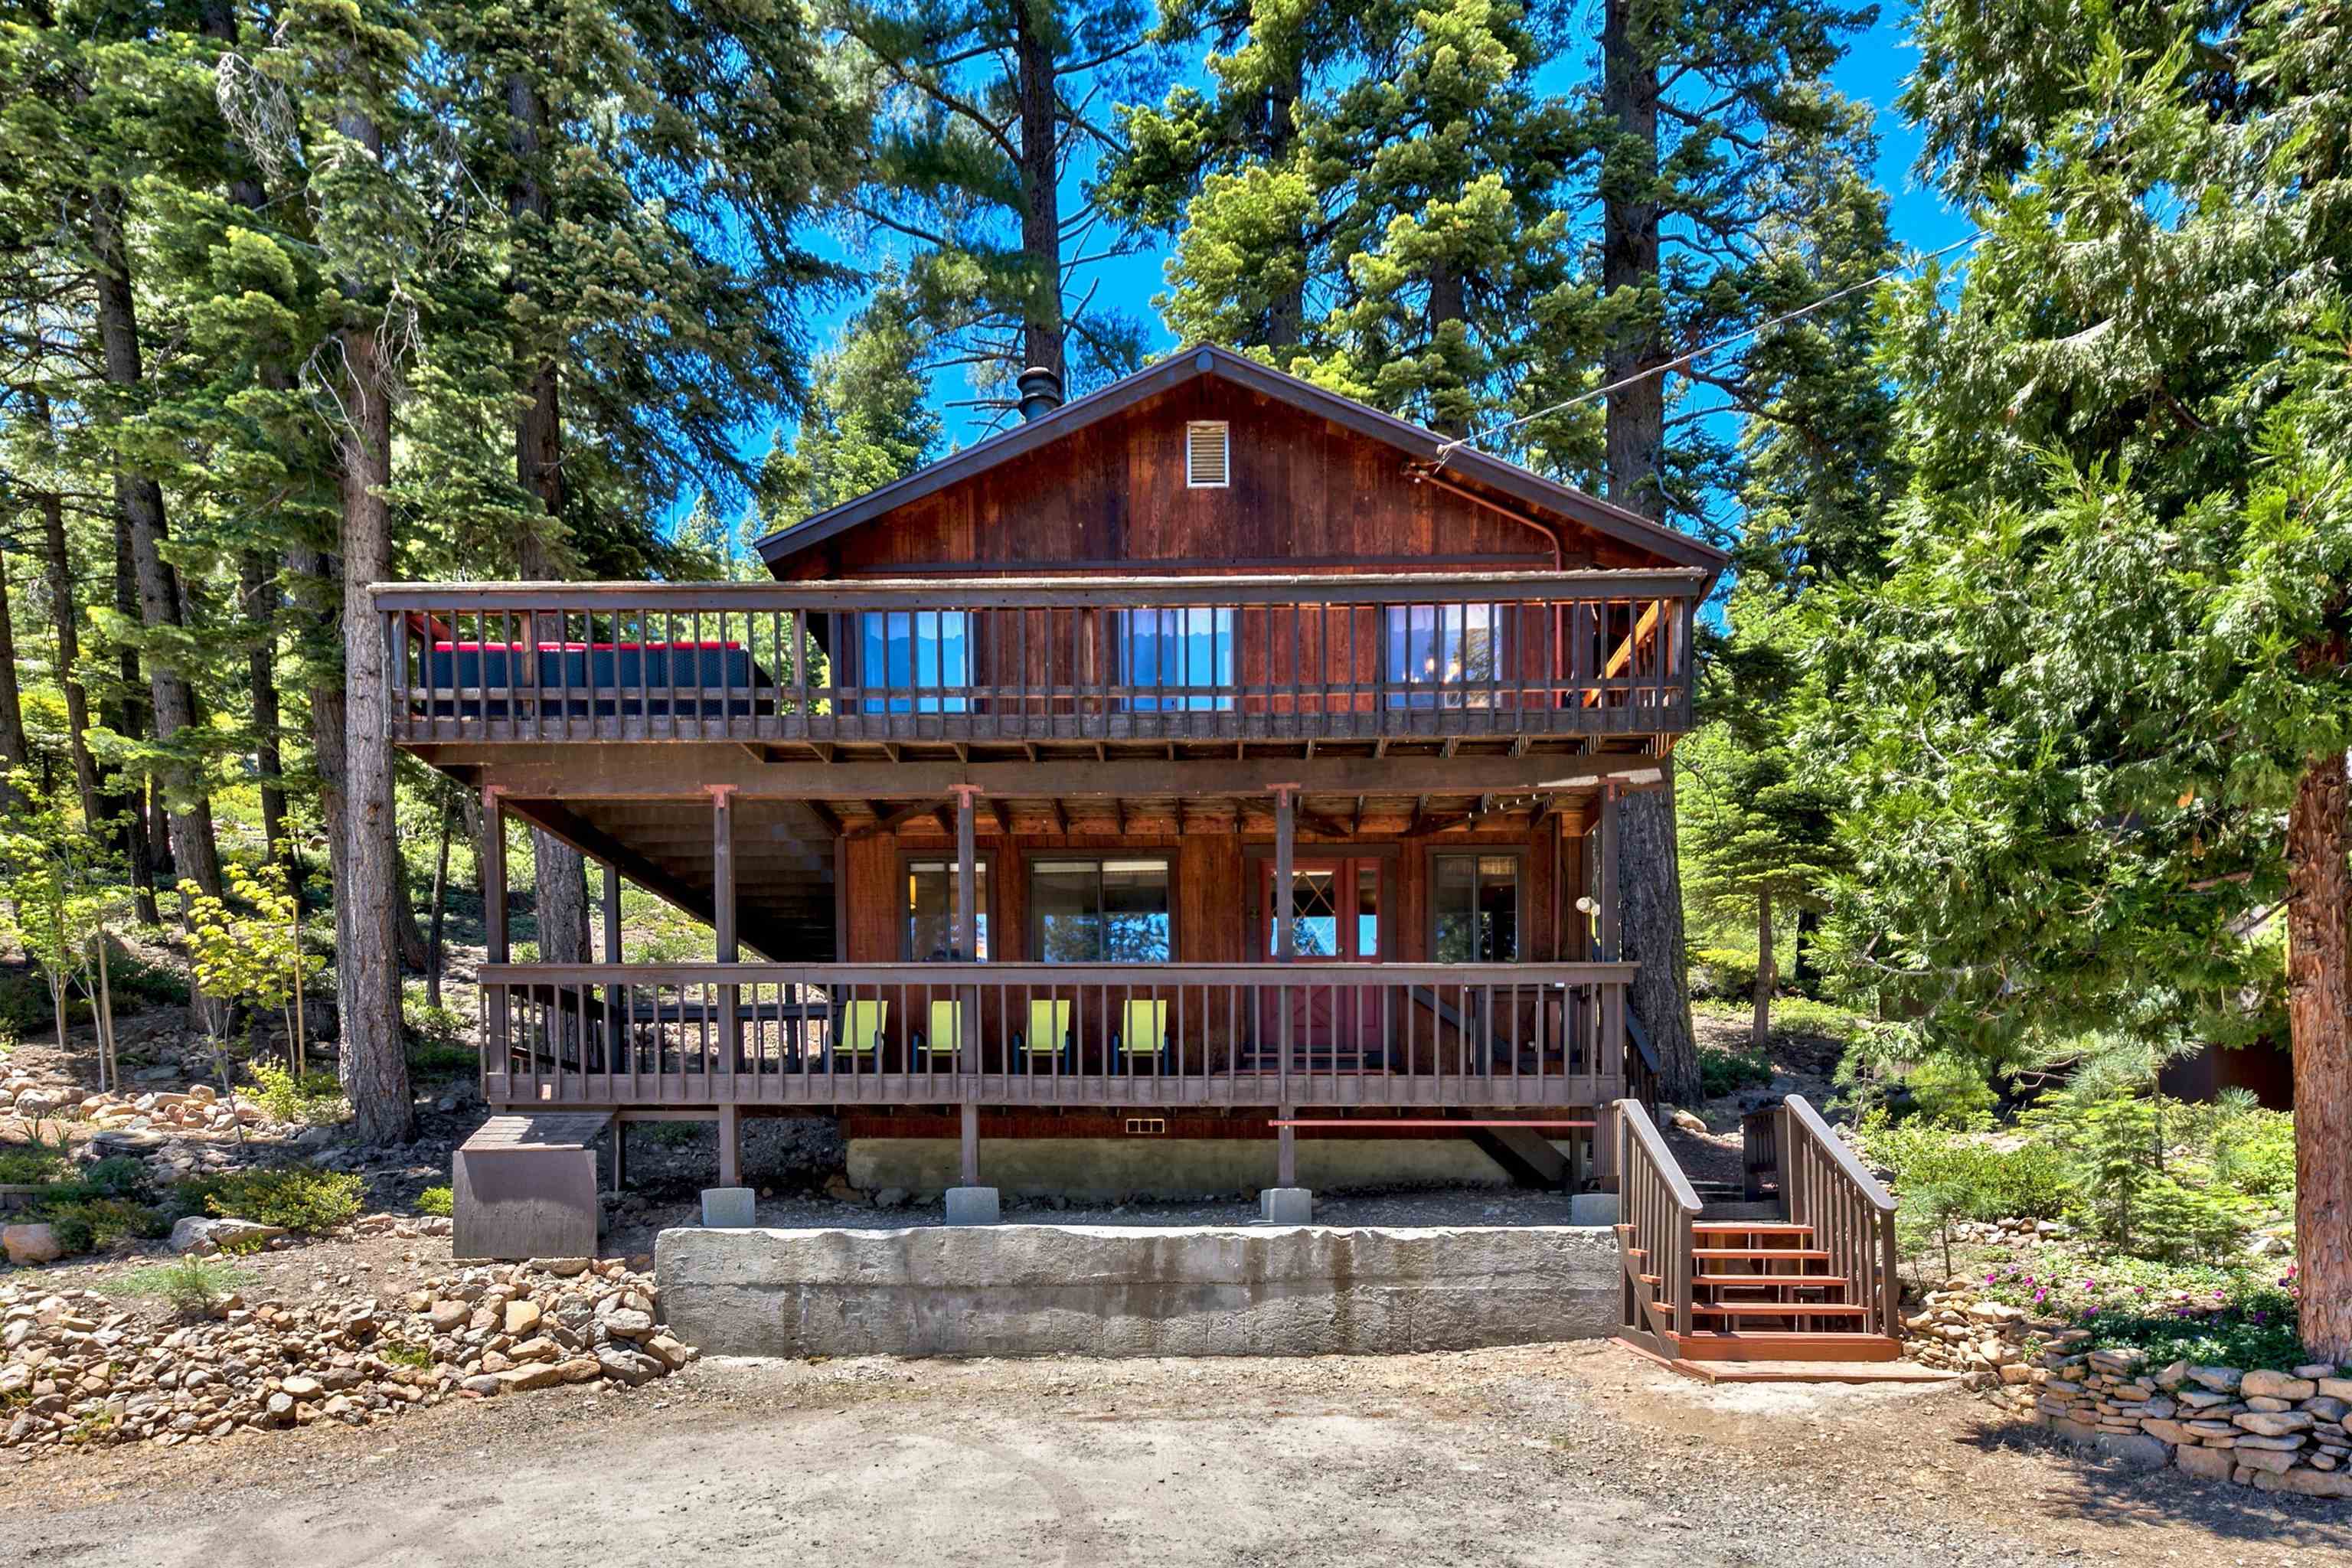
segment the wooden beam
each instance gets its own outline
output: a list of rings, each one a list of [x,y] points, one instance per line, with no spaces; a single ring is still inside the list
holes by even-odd
[[[481,870],[485,894],[486,958],[490,963],[507,963],[509,944],[509,923],[508,869],[503,804],[499,791],[493,786],[483,791],[484,857]]]
[[[1294,788],[1286,784],[1275,786],[1276,850],[1272,902],[1277,961],[1289,963],[1296,957],[1293,913],[1295,907],[1294,862]],[[1284,1062],[1286,1068],[1286,1028]],[[1287,1009],[1284,1009],[1284,1022],[1287,1023]]]
[[[805,803],[824,826],[829,833],[837,837],[845,832],[845,823],[832,806],[822,801],[814,799]]]
[[[957,913],[958,925],[954,956],[967,962],[977,962],[980,956],[977,929],[975,824],[976,791],[968,787],[958,790],[955,826],[958,872]],[[967,1184],[976,1184],[968,1173]]]
[[[739,962],[732,792],[721,786],[711,791],[712,816],[713,918],[718,962],[728,963]]]
[[[697,784],[730,784],[740,797],[920,802],[917,816],[946,798],[954,784],[971,784],[992,796],[1085,798],[1167,796],[1192,799],[1262,795],[1278,783],[1317,795],[1458,794],[1524,795],[1594,789],[1612,782],[1627,790],[1662,786],[1665,771],[1659,758],[1615,752],[1575,757],[1500,755],[1351,757],[1189,761],[1171,765],[1160,758],[989,763],[751,763],[730,747],[711,746],[690,758],[672,743],[620,743],[591,745],[546,743],[467,748],[485,784],[510,799],[695,799],[704,793]],[[459,765],[453,747],[420,747],[437,766]]]
[[[855,830],[853,837],[869,837],[886,835],[919,817],[937,815],[946,831],[945,807],[937,800],[928,799],[892,809],[887,808],[883,802],[868,802],[869,806],[876,811],[878,819],[875,824]]]

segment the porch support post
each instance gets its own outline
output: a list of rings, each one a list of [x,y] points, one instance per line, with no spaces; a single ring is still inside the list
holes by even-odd
[[[740,962],[732,807],[734,790],[720,784],[710,789],[713,810],[713,905],[717,961],[724,965]],[[721,1104],[719,1125],[720,1186],[740,1187],[740,1111],[733,1099],[735,1077],[742,1048],[739,986],[723,983],[716,986],[726,1099]]]
[[[959,785],[953,791],[957,800],[957,852],[958,883],[957,922],[958,941],[956,957],[966,962],[976,962],[981,954],[977,930],[976,867],[976,799],[980,792],[975,786]]]
[[[1296,1152],[1296,1128],[1286,1124],[1278,1128],[1276,1185],[1283,1188],[1294,1188],[1297,1184]],[[1278,1112],[1279,1118],[1286,1122],[1295,1116],[1295,1108],[1284,1105]]]
[[[603,865],[602,911],[604,928],[603,939],[604,963],[616,966],[624,962],[621,929],[621,876],[615,864],[606,860]]]
[[[1276,801],[1276,837],[1272,919],[1276,934],[1276,956],[1279,962],[1289,963],[1295,958],[1295,936],[1291,916],[1295,906],[1293,859],[1294,852],[1296,785],[1280,784],[1272,786]]]
[[[740,1188],[740,1108],[729,1102],[719,1107],[718,1122],[719,1172],[718,1184],[721,1188]]]
[[[1622,901],[1620,887],[1622,827],[1622,805],[1620,792],[1614,785],[1603,785],[1597,832],[1597,895],[1596,943],[1600,961],[1615,962],[1622,956]]]
[[[970,1188],[979,1186],[979,1121],[977,1105],[967,1099],[961,1107],[961,1180],[963,1186]]]
[[[499,964],[509,962],[509,936],[506,843],[502,804],[499,788],[490,785],[482,791],[484,844],[481,847],[481,876],[485,901],[486,962]],[[501,1074],[512,1073],[509,993],[502,984],[485,988],[485,1035],[481,1063],[485,1079],[493,1062]]]

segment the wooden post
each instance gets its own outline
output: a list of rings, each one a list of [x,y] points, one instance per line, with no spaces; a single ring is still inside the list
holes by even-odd
[[[1296,1155],[1296,1128],[1286,1124],[1277,1129],[1277,1167],[1276,1186],[1291,1189],[1297,1186]],[[1295,1116],[1295,1108],[1286,1105],[1278,1110],[1278,1117],[1286,1123]]]
[[[977,930],[976,865],[976,798],[980,792],[974,785],[956,785],[952,791],[957,800],[957,959],[975,963],[982,955]]]
[[[740,1187],[740,1108],[732,1102],[719,1106],[718,1121],[719,1187]]]
[[[710,787],[713,807],[713,909],[718,963],[730,965],[740,962],[734,856],[732,805],[734,790],[730,786]],[[718,988],[721,1047],[725,1054],[725,1072],[730,1095],[741,1049],[739,986],[722,983]],[[730,1103],[721,1115],[721,1170],[730,1167],[736,1160],[733,1106]],[[728,1179],[722,1185],[738,1184]]]
[[[979,1150],[979,1116],[977,1104],[967,1100],[961,1107],[961,1184],[966,1187],[977,1187],[980,1184]]]
[[[1604,784],[1601,793],[1601,806],[1597,831],[1597,897],[1596,942],[1601,962],[1617,962],[1622,956],[1622,900],[1620,889],[1622,829],[1620,792],[1615,784]]]
[[[502,964],[509,961],[509,921],[505,830],[499,790],[493,785],[482,791],[483,833],[481,872],[485,902],[486,963]],[[485,990],[485,1037],[482,1053],[482,1071],[486,1080],[493,1061],[503,1075],[512,1072],[509,995],[502,983]]]
[[[1276,797],[1276,856],[1272,900],[1276,959],[1287,963],[1295,958],[1295,934],[1292,916],[1295,907],[1294,870],[1295,785],[1276,785],[1272,787]]]
[[[634,1054],[626,1050],[632,1037],[625,1010],[626,999],[624,988],[616,982],[605,986],[604,1031],[604,1067],[607,1074],[619,1072],[625,1054],[634,1068]],[[604,963],[616,966],[624,963],[621,930],[621,878],[616,865],[609,860],[603,863],[602,914]],[[615,1186],[618,1190],[622,1166],[620,1122],[614,1124]]]
[[[603,866],[602,911],[604,926],[603,941],[604,963],[616,966],[624,962],[621,929],[621,878],[616,865],[607,860]]]

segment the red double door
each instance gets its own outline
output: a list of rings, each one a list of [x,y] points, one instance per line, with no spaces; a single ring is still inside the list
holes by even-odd
[[[1288,1040],[1294,1064],[1337,1058],[1355,1061],[1381,1048],[1381,988],[1376,985],[1317,983],[1314,966],[1384,962],[1391,941],[1383,910],[1387,868],[1375,858],[1300,855],[1294,858],[1293,884],[1286,911],[1291,926],[1295,965],[1307,970],[1298,985],[1266,994],[1260,1010],[1261,1059],[1270,1067],[1278,1058],[1285,1011],[1289,1020]],[[1265,912],[1257,956],[1264,962],[1278,963],[1279,921],[1285,911],[1270,860],[1263,870],[1258,908]]]

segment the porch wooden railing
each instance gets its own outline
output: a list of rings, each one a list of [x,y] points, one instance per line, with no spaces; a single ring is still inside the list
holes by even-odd
[[[1694,1304],[1694,1224],[1702,1209],[1699,1198],[1671,1153],[1644,1106],[1629,1097],[1615,1104],[1620,1196],[1619,1237],[1624,1326],[1652,1335],[1664,1329],[1681,1336],[1691,1333]],[[1646,1274],[1660,1281],[1654,1288],[1643,1279]]]
[[[373,590],[387,644],[393,738],[404,742],[665,740],[776,742],[1272,739],[1681,732],[1691,723],[1692,626],[1702,574],[1673,571],[1463,574],[872,580],[802,584],[382,584]]]
[[[1742,1117],[1743,1198],[1753,1203],[1778,1194],[1780,1140],[1779,1131],[1781,1113],[1778,1107],[1749,1111]]]
[[[935,1103],[978,1097],[1010,1104],[1251,1104],[1600,1105],[1625,1092],[1624,992],[1635,967],[1628,963],[1501,964],[489,964],[481,969],[484,1095],[494,1104]]]
[[[1851,1281],[1856,1300],[1871,1309],[1859,1328],[1893,1338],[1900,1332],[1895,1201],[1803,1097],[1790,1095],[1774,1113],[1778,1190],[1790,1221],[1813,1226],[1813,1246],[1829,1251],[1828,1274]]]

